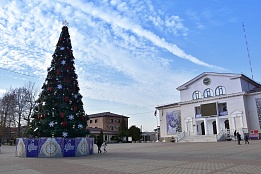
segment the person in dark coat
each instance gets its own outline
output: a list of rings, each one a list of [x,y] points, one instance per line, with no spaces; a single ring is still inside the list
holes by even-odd
[[[235,141],[237,137],[237,133],[235,129],[234,133]]]
[[[238,145],[240,145],[241,138],[241,134],[240,136],[239,132],[237,132],[236,137],[237,137]]]
[[[244,137],[245,143],[245,144],[249,144],[248,138],[249,139],[247,134],[246,133]]]
[[[103,144],[102,140],[98,139],[97,144],[98,149],[98,153],[102,153],[101,148],[102,144]]]

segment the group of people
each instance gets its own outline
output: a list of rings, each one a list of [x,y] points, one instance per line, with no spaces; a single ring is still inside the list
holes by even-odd
[[[240,133],[235,130],[234,135],[234,136],[238,142],[238,145],[240,145],[240,141],[242,140],[241,137]],[[248,142],[249,139],[247,134],[245,134],[244,138],[245,144],[249,144],[249,140]]]
[[[101,147],[103,146],[103,149],[104,153],[108,151],[106,149],[107,145],[106,141],[102,142],[103,141],[99,139],[96,144],[97,144],[98,149],[98,153],[102,153]]]

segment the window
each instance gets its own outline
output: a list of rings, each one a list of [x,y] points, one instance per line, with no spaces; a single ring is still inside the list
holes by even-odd
[[[218,106],[219,116],[223,116],[228,115],[227,107],[227,103],[219,103]]]
[[[202,98],[201,97],[201,93],[199,91],[195,91],[192,96],[192,98],[193,100],[198,99]]]
[[[95,123],[99,122],[98,121],[98,119],[95,119]]]
[[[91,124],[93,120],[90,120],[90,122]]]
[[[206,88],[208,89],[205,89],[204,94],[204,98],[211,97],[213,96],[213,92],[210,88]]]
[[[201,113],[200,106],[196,107],[195,108],[195,117],[197,118],[201,118]]]
[[[215,95],[217,96],[226,94],[225,87],[221,86],[218,86],[215,91]]]

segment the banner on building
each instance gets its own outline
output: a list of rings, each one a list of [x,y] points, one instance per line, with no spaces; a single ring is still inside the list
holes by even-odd
[[[167,133],[168,135],[172,135],[176,134],[176,133],[181,131],[181,126],[180,111],[178,110],[173,110],[175,111],[167,112],[166,115],[166,120],[167,124],[166,122]]]
[[[259,131],[257,130],[250,130],[250,134],[249,135],[250,139],[259,139]]]
[[[257,98],[256,101],[257,113],[259,122],[259,126],[261,130],[261,98]]]

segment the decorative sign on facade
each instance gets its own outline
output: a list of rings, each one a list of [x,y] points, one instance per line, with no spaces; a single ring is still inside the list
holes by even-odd
[[[180,111],[176,110],[169,112],[166,113],[166,117],[167,133],[169,135],[173,135],[180,131],[181,131],[181,124],[180,115]]]
[[[260,130],[261,128],[261,98],[257,98],[256,101],[257,111],[259,123]]]
[[[250,134],[249,135],[250,139],[259,139],[259,131],[257,130],[250,130]]]

